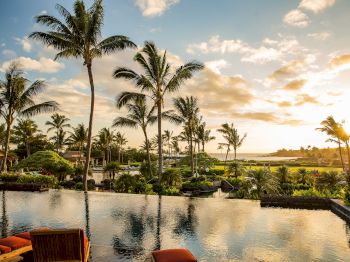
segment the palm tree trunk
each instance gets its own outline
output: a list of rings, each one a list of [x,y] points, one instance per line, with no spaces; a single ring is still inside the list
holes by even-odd
[[[189,131],[190,135],[190,154],[191,162],[191,166],[192,176],[194,173],[194,165],[193,150],[193,139],[192,134],[192,130],[191,128],[189,129],[190,133]]]
[[[26,143],[26,147],[27,157],[31,156],[30,155],[30,147],[28,142]]]
[[[236,157],[237,155],[236,152],[237,154],[237,149],[235,147],[234,150],[234,161],[236,161]]]
[[[94,105],[95,96],[94,91],[94,85],[92,73],[91,64],[90,62],[87,66],[88,73],[91,91],[91,96],[90,115],[89,122],[87,148],[86,159],[84,169],[83,178],[84,188],[84,192],[87,192],[87,178],[89,167],[90,158],[91,150],[92,130],[93,121]]]
[[[145,128],[144,130],[143,130],[146,142],[146,150],[148,162],[148,163],[149,172],[151,179],[153,175],[152,174],[151,161],[150,154],[149,143],[147,133]]]
[[[343,159],[341,146],[341,142],[339,140],[338,142],[338,146],[341,162],[343,171],[345,171],[344,160]]]
[[[205,143],[206,142],[202,141],[202,152],[205,152]]]
[[[227,150],[224,163],[224,170],[226,170],[226,164],[229,151],[229,147],[228,146]]]
[[[7,122],[6,138],[5,143],[5,147],[4,158],[2,163],[2,167],[1,170],[5,172],[7,172],[7,162],[9,147],[10,138],[11,130],[11,122],[10,115],[9,117],[6,122]]]
[[[120,155],[121,151],[120,146],[118,146],[118,161],[120,164],[121,160],[121,153]]]
[[[350,171],[350,154],[349,141],[344,142],[346,143],[346,146],[348,158],[348,172],[346,173],[349,173]]]
[[[158,157],[158,168],[159,184],[160,182],[163,171],[163,161],[162,142],[162,108],[161,99],[159,98],[158,102],[157,100],[158,118]]]

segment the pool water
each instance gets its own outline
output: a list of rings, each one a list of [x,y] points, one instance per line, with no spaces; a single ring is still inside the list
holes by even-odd
[[[349,237],[350,233],[349,226],[341,219],[329,211],[279,209],[275,208],[261,208],[259,201],[206,198],[165,197],[125,194],[91,192],[87,194],[81,192],[52,190],[42,193],[20,192],[0,192],[1,228],[2,237],[38,227],[79,227],[84,228],[92,243],[91,253],[92,261],[142,261],[149,252],[156,249],[186,247],[201,261],[350,261]]]

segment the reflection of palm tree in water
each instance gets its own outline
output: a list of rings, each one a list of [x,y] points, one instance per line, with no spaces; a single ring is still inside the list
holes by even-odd
[[[6,207],[6,196],[5,191],[3,191],[2,198],[2,213],[1,230],[1,237],[3,238],[8,236],[8,219]]]
[[[89,204],[88,193],[86,192],[84,192],[85,202],[84,200],[85,204],[85,231],[87,236],[89,240],[91,240],[90,223],[89,208]]]
[[[161,248],[161,234],[160,230],[161,224],[161,195],[158,196],[158,201],[157,218],[157,226],[156,231],[155,248],[153,249],[157,250],[160,250]]]
[[[117,235],[113,236],[113,247],[116,253],[122,255],[123,259],[132,259],[133,257],[142,255],[144,252],[144,243],[147,227],[146,225],[150,225],[152,227],[154,223],[154,218],[148,215],[146,211],[148,203],[146,195],[146,199],[145,204],[140,211],[130,211],[122,212],[118,210],[114,210],[112,213],[112,217],[116,220],[118,225],[120,225],[124,222],[125,223],[123,233],[119,236]]]
[[[197,218],[195,215],[195,205],[191,202],[193,202],[193,199],[189,198],[189,200],[187,210],[187,214],[183,214],[181,213],[177,214],[177,218],[178,222],[173,232],[177,235],[183,235],[186,237],[191,237],[195,236],[197,223],[198,223]]]

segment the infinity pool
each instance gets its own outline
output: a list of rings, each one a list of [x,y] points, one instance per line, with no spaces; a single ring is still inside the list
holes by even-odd
[[[1,206],[1,233],[2,237],[38,227],[83,227],[91,240],[92,246],[91,253],[93,261],[142,261],[151,250],[162,248],[187,247],[201,261],[350,261],[349,235],[350,231],[345,222],[329,211],[294,210],[271,208],[261,208],[258,201],[205,198],[164,197],[152,196],[93,192],[86,195],[80,192],[51,190],[43,193],[11,192],[0,192]]]

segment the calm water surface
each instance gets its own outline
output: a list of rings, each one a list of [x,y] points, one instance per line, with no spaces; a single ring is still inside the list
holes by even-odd
[[[51,191],[42,193],[16,192],[0,192],[1,206],[1,234],[4,236],[38,227],[81,227],[85,229],[92,243],[92,261],[142,261],[151,250],[162,248],[187,247],[201,261],[350,261],[349,228],[345,222],[329,211],[294,210],[271,208],[261,208],[258,201],[238,200],[167,197],[106,193],[84,193],[72,191]]]

